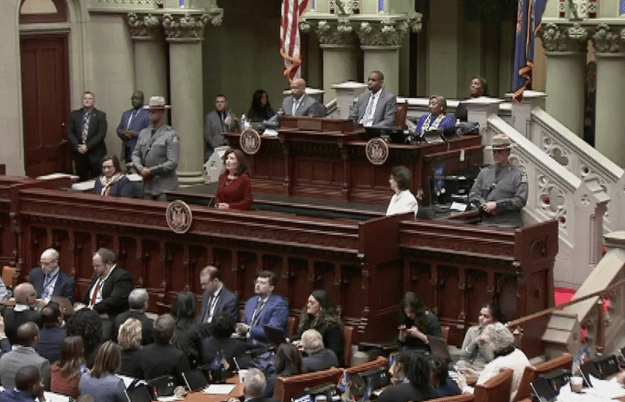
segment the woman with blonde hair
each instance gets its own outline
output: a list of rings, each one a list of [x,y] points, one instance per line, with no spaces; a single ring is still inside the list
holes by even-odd
[[[118,333],[118,345],[122,348],[121,355],[121,367],[119,371],[119,374],[135,378],[142,378],[142,372],[140,366],[139,353],[141,348],[142,338],[142,325],[141,321],[135,318],[128,318],[120,327]]]
[[[88,372],[84,356],[84,348],[81,336],[71,336],[64,339],[60,349],[61,355],[60,360],[54,363],[51,368],[51,391],[69,396],[75,398],[80,395],[79,386],[81,375]]]
[[[93,396],[95,402],[129,402],[125,392],[125,386],[123,380],[114,374],[119,371],[121,364],[121,354],[120,347],[112,341],[106,341],[100,348],[95,359],[94,365],[90,372],[83,374],[80,381],[79,389],[82,394],[89,394]]]

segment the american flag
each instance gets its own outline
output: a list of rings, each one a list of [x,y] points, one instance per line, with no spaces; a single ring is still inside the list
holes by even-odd
[[[283,0],[282,7],[281,27],[280,30],[281,44],[280,53],[285,62],[284,74],[290,81],[301,76],[300,38],[299,25],[300,17],[310,8],[311,0]]]

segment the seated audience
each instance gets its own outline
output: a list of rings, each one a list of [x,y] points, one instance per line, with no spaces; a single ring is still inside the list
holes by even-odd
[[[250,402],[279,402],[279,400],[274,398],[264,398],[263,396],[266,386],[266,378],[262,371],[254,368],[249,370],[243,383],[244,385],[244,400]],[[237,402],[240,400],[232,398],[227,402]]]
[[[82,375],[88,372],[84,355],[84,350],[82,338],[78,336],[71,336],[64,339],[60,349],[60,360],[53,364],[51,368],[51,391],[76,398],[80,394],[79,387],[80,380]]]
[[[178,296],[172,307],[172,314],[175,320],[175,334],[173,340],[173,345],[180,350],[184,352],[187,356],[189,364],[194,368],[199,363],[202,344],[202,339],[203,329],[198,325],[196,325],[195,318],[197,298],[195,294],[190,292],[181,292]]]
[[[455,120],[453,116],[446,114],[447,106],[446,99],[441,96],[431,96],[429,103],[429,110],[430,112],[421,116],[417,124],[416,131],[416,136],[420,136],[428,131],[437,130],[444,131],[450,129],[454,129],[455,125]]]
[[[4,320],[1,314],[0,316],[0,357],[11,350],[11,345],[5,333]]]
[[[484,384],[490,379],[496,376],[503,369],[508,368],[514,370],[511,388],[510,400],[514,400],[525,369],[530,363],[525,354],[519,349],[515,348],[513,335],[503,323],[495,323],[487,325],[478,341],[483,343],[483,348],[488,350],[495,358],[485,366],[483,371],[479,374],[471,369],[464,369],[463,373],[466,377],[459,377],[459,384],[463,391],[473,393],[473,388],[467,386],[467,382],[476,381],[477,385]]]
[[[306,94],[306,81],[300,77],[292,81],[290,85],[291,91],[291,95],[287,96],[282,102],[281,109],[285,115],[290,116],[326,117],[326,111],[325,106],[310,96]]]
[[[458,395],[462,393],[456,382],[449,376],[448,368],[446,362],[440,358],[435,356],[431,356],[430,360],[432,367],[431,378],[431,382],[435,389],[438,398],[443,397]]]
[[[79,386],[81,394],[88,394],[93,395],[95,402],[129,402],[126,393],[126,388],[122,379],[114,374],[119,370],[121,363],[121,355],[119,346],[111,341],[106,341],[100,348],[96,357],[93,369],[82,375]]]
[[[37,346],[39,339],[39,329],[35,323],[31,322],[27,322],[20,325],[17,331],[17,345],[13,345],[13,349],[0,357],[0,383],[6,388],[15,388],[15,377],[16,373],[20,368],[28,366],[34,366],[39,369],[42,378],[46,389],[49,389],[50,383],[50,362],[46,359],[37,354],[34,348]]]
[[[340,366],[343,360],[344,352],[343,327],[341,320],[329,295],[326,290],[314,290],[311,294],[308,299],[306,308],[302,310],[299,321],[299,326],[297,334],[293,340],[299,340],[306,329],[314,329],[321,333],[324,346],[333,351],[338,359]],[[297,341],[295,346],[299,346]]]
[[[419,297],[413,292],[407,292],[404,297],[401,303],[399,338],[400,349],[406,349],[426,351],[430,351],[427,336],[433,336],[443,338],[442,328],[439,320],[437,316],[428,310]]]
[[[142,378],[142,374],[140,362],[140,353],[142,341],[142,324],[140,320],[135,318],[129,318],[120,326],[117,338],[119,346],[122,348],[121,353],[121,366],[119,372],[119,374],[135,378]]]
[[[220,175],[217,192],[215,198],[215,206],[219,209],[232,209],[247,210],[251,209],[253,202],[253,197],[248,167],[246,158],[242,151],[237,149],[228,149],[224,155],[224,161],[225,171]]]
[[[24,402],[45,401],[44,394],[44,384],[40,373],[36,366],[26,366],[19,369],[15,374],[15,387],[11,388],[5,387],[4,391],[0,394],[0,402]]]
[[[301,342],[304,354],[303,363],[309,373],[324,370],[333,367],[338,367],[339,365],[336,354],[330,349],[326,349],[325,347],[320,333],[314,329],[310,329],[303,332]]]
[[[40,341],[35,350],[43,357],[47,359],[50,363],[54,363],[60,359],[60,349],[63,342],[67,335],[66,333],[66,329],[62,327],[63,323],[63,315],[57,302],[49,302],[47,306],[42,311],[43,327],[40,333]]]
[[[418,203],[415,197],[410,190],[411,184],[411,174],[409,169],[404,166],[394,166],[391,171],[391,175],[389,179],[390,187],[395,193],[391,199],[386,212],[386,216],[390,216],[407,213],[412,213],[416,216],[418,209]]]
[[[492,355],[488,356],[485,354],[489,351],[482,350],[481,345],[478,340],[486,326],[495,322],[500,322],[505,324],[507,320],[503,314],[499,305],[491,304],[485,304],[480,311],[478,319],[479,325],[470,327],[467,331],[465,335],[461,350],[461,360],[457,363],[461,367],[468,367],[480,371],[483,369],[484,365],[493,359]]]
[[[59,260],[60,256],[58,251],[52,248],[48,248],[40,255],[40,267],[33,268],[29,275],[28,280],[36,288],[36,297],[47,303],[54,296],[59,296],[68,298],[70,302],[74,303],[75,291],[75,281],[70,276],[63,272],[59,266]]]
[[[208,265],[200,273],[200,280],[201,286],[204,291],[202,297],[202,307],[198,321],[201,323],[206,332],[209,333],[211,324],[218,313],[223,312],[228,313],[236,323],[239,317],[239,300],[237,294],[226,288],[221,278],[222,274],[220,270],[214,266]]]
[[[39,304],[36,298],[36,291],[33,285],[29,283],[21,283],[14,288],[14,295],[16,303],[15,308],[5,311],[4,316],[5,331],[9,341],[12,345],[17,343],[17,330],[23,323],[31,321],[35,323],[40,329],[42,326],[42,320],[41,313],[36,308]]]
[[[473,77],[470,86],[470,94],[471,98],[477,98],[483,96],[488,96],[488,85],[486,79],[482,77],[477,76]],[[461,101],[456,109],[455,116],[456,120],[464,122],[468,122],[468,111],[465,104]]]
[[[136,197],[136,187],[122,171],[118,157],[112,153],[103,157],[101,164],[102,175],[95,179],[94,188],[94,193],[103,196],[126,197]]]
[[[409,365],[412,353],[414,353],[410,351],[404,351],[396,354],[395,359],[393,363],[389,369],[389,373],[391,374],[390,382],[393,384],[405,383],[409,382],[407,375],[407,372]]]
[[[149,345],[143,347],[139,355],[143,377],[148,380],[160,377],[166,375],[170,375],[177,379],[178,384],[184,384],[182,373],[189,370],[191,368],[186,354],[171,344],[176,327],[176,323],[171,315],[165,314],[158,317],[155,323],[154,332],[155,342]]]
[[[236,323],[232,316],[226,312],[222,311],[216,315],[212,325],[212,335],[202,341],[201,354],[201,364],[210,364],[219,355],[221,359],[225,359],[231,368],[236,366],[234,362],[233,358],[237,358],[244,354],[248,349],[247,344],[237,339],[232,339],[231,336],[234,332]]]
[[[247,117],[251,122],[262,122],[268,120],[275,115],[275,111],[271,108],[267,92],[261,89],[255,91],[250,109],[249,109]]]
[[[88,368],[93,367],[98,350],[102,342],[102,322],[98,313],[90,309],[85,308],[77,311],[68,319],[66,326],[67,336],[80,336],[83,342],[86,364]]]
[[[129,318],[134,318],[140,320],[142,327],[141,342],[144,346],[153,342],[153,320],[145,314],[149,304],[149,294],[145,288],[135,288],[130,293],[128,297],[129,310],[117,316],[114,323],[113,340],[116,341],[119,329],[124,322]]]
[[[377,400],[379,402],[405,402],[412,401],[417,402],[436,398],[436,393],[430,381],[431,366],[427,357],[420,353],[412,353],[409,360],[407,374],[408,382],[402,382],[391,386],[385,389],[380,395]]]
[[[276,355],[275,373],[268,376],[267,379],[267,384],[264,395],[266,397],[271,397],[274,392],[277,377],[287,377],[301,374],[307,372],[306,368],[304,365],[302,357],[298,349],[293,344],[283,343],[278,348]]]

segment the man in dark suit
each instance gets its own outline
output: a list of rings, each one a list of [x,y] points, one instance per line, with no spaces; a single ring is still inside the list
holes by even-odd
[[[235,322],[239,319],[239,300],[237,295],[226,288],[221,280],[221,271],[213,266],[206,266],[200,273],[200,280],[202,288],[204,292],[202,300],[202,307],[199,322],[203,324],[209,324],[213,323],[213,318],[220,312],[224,312],[233,318]]]
[[[382,126],[391,127],[396,125],[396,112],[397,108],[395,95],[382,90],[384,82],[384,75],[378,71],[373,71],[368,78],[368,92],[364,93],[360,96],[350,112],[349,119],[357,122],[367,127],[372,126]]]
[[[34,268],[29,275],[28,281],[35,287],[37,298],[42,299],[47,302],[54,296],[60,296],[68,298],[73,304],[75,295],[75,281],[61,270],[59,266],[59,252],[52,248],[48,248],[42,253],[40,259],[40,267]]]
[[[154,334],[155,342],[142,348],[139,355],[140,363],[144,378],[148,380],[160,377],[166,375],[171,375],[177,379],[178,384],[184,384],[184,380],[182,376],[183,372],[190,370],[190,365],[186,354],[171,344],[174,336],[175,328],[175,322],[173,317],[167,313],[158,317],[154,325]]]
[[[37,353],[48,360],[51,364],[61,359],[61,355],[60,348],[67,335],[65,328],[62,327],[63,321],[63,315],[57,302],[50,302],[42,311],[43,328],[40,333],[40,340],[35,349]]]
[[[14,294],[16,303],[15,308],[6,310],[4,318],[5,332],[10,343],[13,345],[17,343],[17,331],[20,325],[29,321],[34,322],[40,329],[42,326],[42,320],[41,313],[34,308],[38,305],[36,297],[36,291],[32,284],[25,282],[15,286]]]
[[[151,124],[149,112],[144,106],[144,95],[142,91],[134,91],[131,98],[132,109],[123,112],[120,122],[116,130],[118,137],[123,141],[122,145],[121,160],[127,164],[132,162],[131,157],[135,147],[139,133]]]
[[[97,312],[101,317],[103,321],[103,335],[105,340],[110,339],[114,320],[119,314],[128,310],[128,297],[133,288],[133,280],[129,272],[116,265],[116,256],[112,251],[105,248],[100,248],[93,254],[92,263],[95,272],[91,286],[83,298],[83,302],[90,308]]]
[[[285,98],[282,103],[281,108],[285,115],[290,116],[326,117],[326,109],[322,104],[306,94],[306,81],[301,78],[293,80],[291,84],[291,95]]]
[[[331,367],[338,367],[339,365],[338,359],[335,353],[331,350],[324,347],[322,336],[316,329],[307,329],[302,335],[302,339],[301,339],[304,355],[302,361],[308,372],[313,372],[325,370]]]
[[[129,310],[118,315],[115,320],[114,325],[114,330],[112,336],[113,341],[117,341],[118,332],[123,323],[129,318],[135,318],[142,322],[142,345],[147,345],[153,343],[153,329],[154,321],[145,314],[149,304],[149,295],[146,289],[142,288],[137,288],[132,290],[128,297]]]
[[[93,93],[87,91],[83,93],[83,108],[73,111],[70,117],[67,132],[67,136],[73,147],[76,172],[81,182],[99,176],[101,171],[101,159],[106,155],[107,151],[106,146],[104,141],[107,133],[107,127],[106,114],[94,107],[95,103],[95,98]]]
[[[275,398],[264,398],[263,395],[266,385],[266,380],[265,376],[261,370],[254,368],[248,370],[244,380],[244,394],[246,402],[279,402],[279,400]]]
[[[258,276],[255,282],[255,292],[257,296],[252,297],[246,302],[245,309],[245,315],[242,323],[237,324],[236,330],[239,335],[243,335],[247,337],[249,343],[255,346],[266,346],[267,340],[263,326],[268,326],[280,329],[287,335],[287,325],[289,313],[288,305],[284,298],[272,293],[274,289],[277,279],[275,274],[270,271],[261,271]]]
[[[15,375],[15,389],[6,388],[0,395],[0,402],[29,402],[44,401],[44,390],[45,388],[41,374],[38,368],[34,366],[25,366],[18,370]]]

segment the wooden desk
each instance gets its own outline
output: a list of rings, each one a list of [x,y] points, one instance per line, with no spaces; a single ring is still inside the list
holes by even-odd
[[[202,392],[197,392],[191,393],[186,396],[184,400],[188,402],[220,402],[229,400],[231,398],[235,398],[239,399],[244,397],[244,390],[243,383],[239,381],[238,375],[235,376],[227,380],[226,383],[231,384],[236,384],[236,387],[232,390],[230,394],[226,395],[220,395],[206,394]]]

